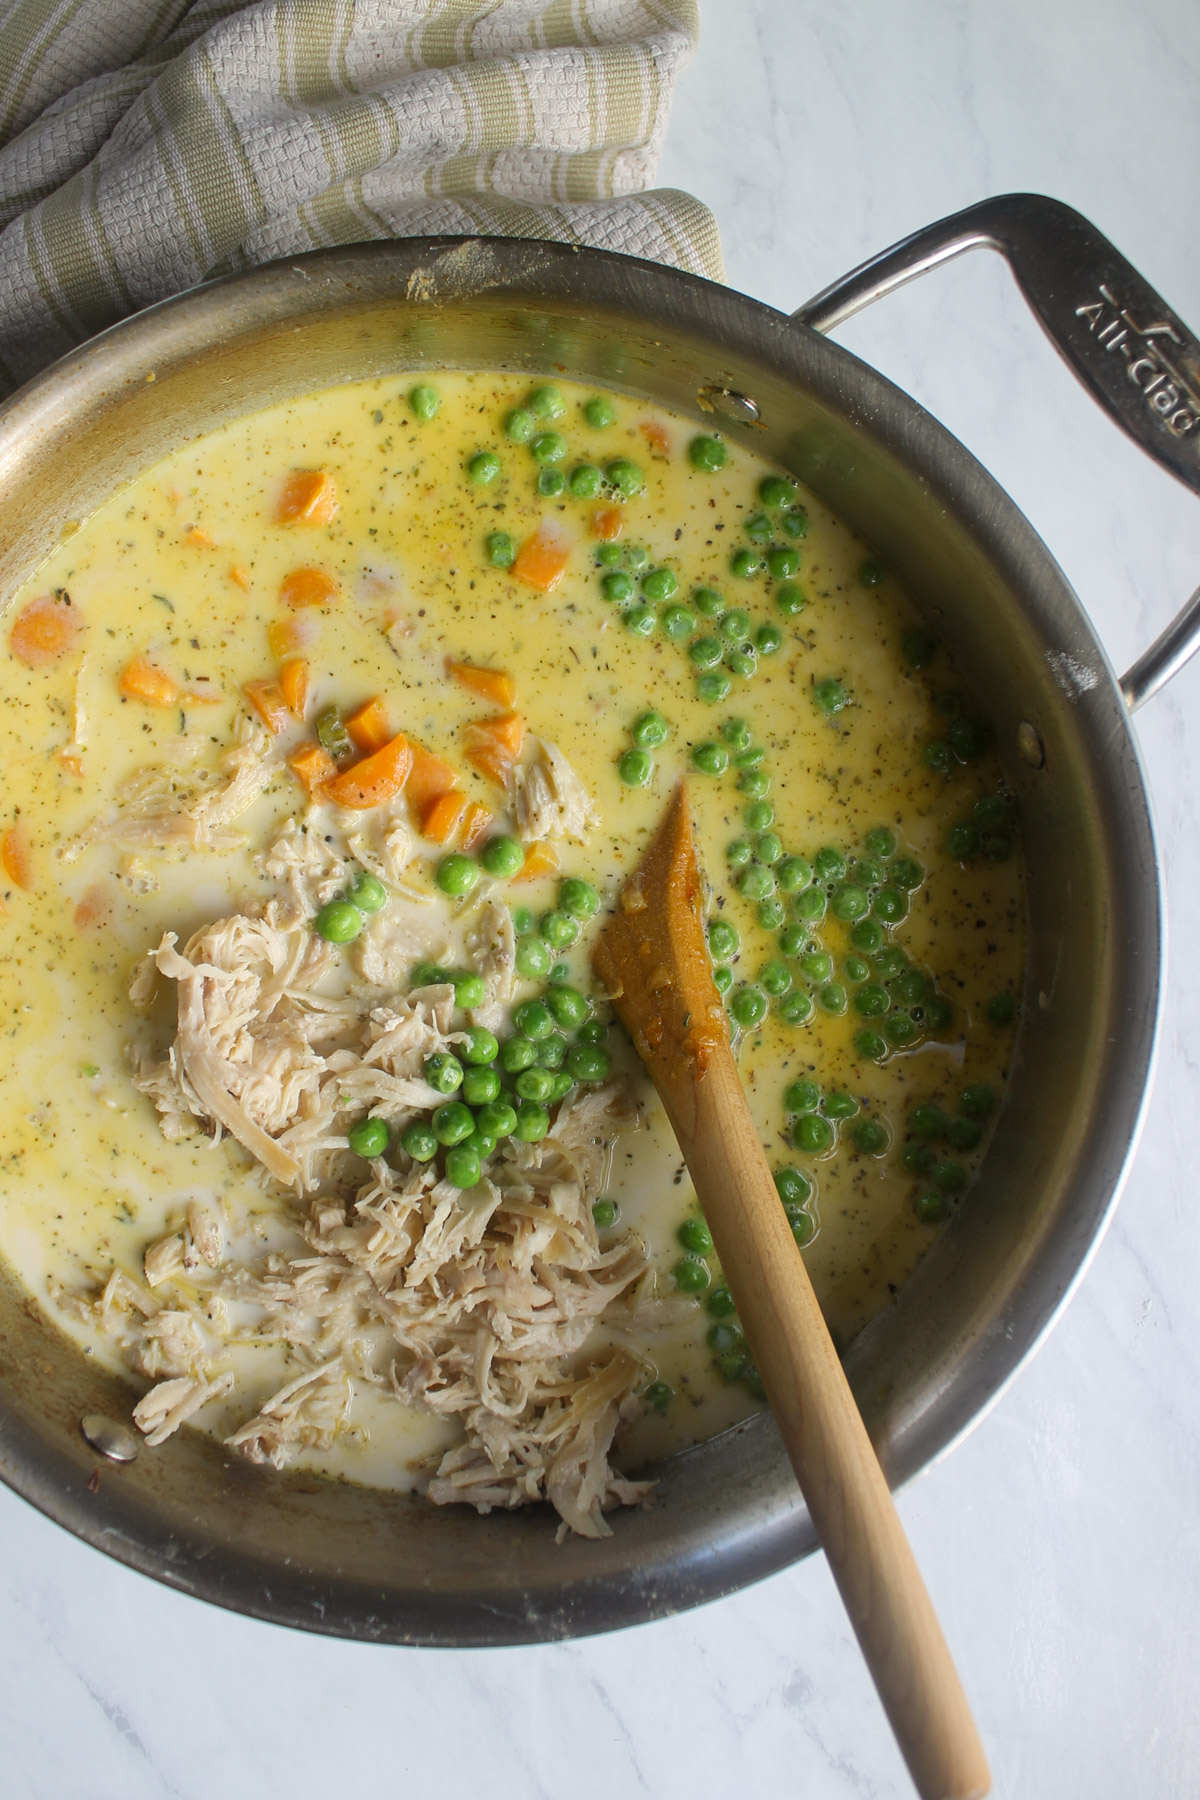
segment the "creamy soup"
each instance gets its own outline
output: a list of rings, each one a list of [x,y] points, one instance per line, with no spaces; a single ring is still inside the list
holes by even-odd
[[[144,1391],[135,1417],[155,1447],[186,1419],[260,1460],[492,1506],[550,1497],[575,1529],[602,1531],[602,1510],[643,1491],[625,1472],[724,1429],[764,1399],[686,1173],[655,1097],[589,971],[588,948],[679,778],[686,775],[710,893],[710,945],[752,1111],[831,1329],[844,1344],[893,1297],[954,1208],[967,1205],[1005,1082],[1022,967],[1022,892],[1015,824],[982,716],[885,567],[808,492],[732,444],[628,398],[486,374],[447,374],[416,385],[389,378],[319,393],[246,419],[177,450],[77,526],[10,605],[0,725],[5,770],[0,997],[10,1048],[0,1072],[0,1251],[59,1325]]]

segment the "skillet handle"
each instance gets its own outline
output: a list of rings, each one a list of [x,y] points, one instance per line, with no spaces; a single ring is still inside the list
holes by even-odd
[[[880,297],[966,250],[984,246],[1004,255],[1024,296],[1057,349],[1095,399],[1130,437],[1193,491],[1200,495],[1200,345],[1186,326],[1104,236],[1077,212],[1055,199],[1033,194],[1008,194],[987,199],[909,236],[821,292],[791,315],[798,322],[823,333]],[[1200,588],[1174,621],[1122,678],[1121,685],[1131,711],[1155,694],[1200,647]]]

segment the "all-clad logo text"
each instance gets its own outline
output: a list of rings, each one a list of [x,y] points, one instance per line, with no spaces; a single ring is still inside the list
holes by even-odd
[[[1087,320],[1089,330],[1108,352],[1119,352],[1124,359],[1129,380],[1140,389],[1148,407],[1159,416],[1168,430],[1178,438],[1185,438],[1200,430],[1200,397],[1172,359],[1186,344],[1174,326],[1163,320],[1143,326],[1137,323],[1127,308],[1123,308],[1107,286],[1099,286],[1100,300],[1076,307],[1074,316]]]

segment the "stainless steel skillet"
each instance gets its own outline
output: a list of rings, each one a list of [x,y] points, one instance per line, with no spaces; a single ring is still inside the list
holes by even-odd
[[[795,320],[691,276],[595,251],[509,240],[406,241],[318,253],[195,290],[110,330],[33,381],[0,412],[0,596],[7,596],[74,520],[175,444],[284,397],[363,376],[452,367],[553,371],[658,401],[722,428],[793,470],[871,542],[928,612],[990,716],[1020,811],[1029,872],[1030,968],[1000,1141],[966,1204],[891,1310],[849,1347],[846,1368],[891,1477],[903,1480],[941,1452],[980,1415],[1052,1321],[1099,1240],[1137,1137],[1154,1049],[1162,957],[1159,878],[1148,804],[1129,714],[1197,645],[1200,599],[1119,683],[1068,583],[1022,514],[957,441],[888,381],[820,334],[841,316],[957,250],[981,244],[1004,250],[1039,316],[1088,385],[1131,434],[1193,488],[1200,487],[1200,360],[1182,324],[1084,220],[1053,202],[1020,196],[991,201],[906,242],[817,299]],[[0,1475],[54,1519],[134,1567],[208,1600],[285,1624],[380,1641],[465,1645],[557,1639],[663,1615],[742,1586],[811,1550],[813,1536],[770,1421],[762,1418],[665,1466],[656,1507],[618,1519],[612,1540],[554,1546],[551,1522],[536,1513],[480,1518],[398,1497],[250,1469],[191,1431],[125,1465],[98,1455],[79,1432],[84,1415],[126,1416],[130,1390],[90,1366],[23,1293],[0,1279]]]

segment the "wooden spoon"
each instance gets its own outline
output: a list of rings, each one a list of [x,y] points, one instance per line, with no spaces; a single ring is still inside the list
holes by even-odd
[[[680,782],[659,831],[592,950],[592,964],[659,1092],[693,1181],[785,1446],[889,1720],[922,1800],[978,1800],[990,1791],[990,1773],[958,1676],[784,1214],[733,1060],[724,1007],[713,982],[703,923],[703,895],[685,787]]]

